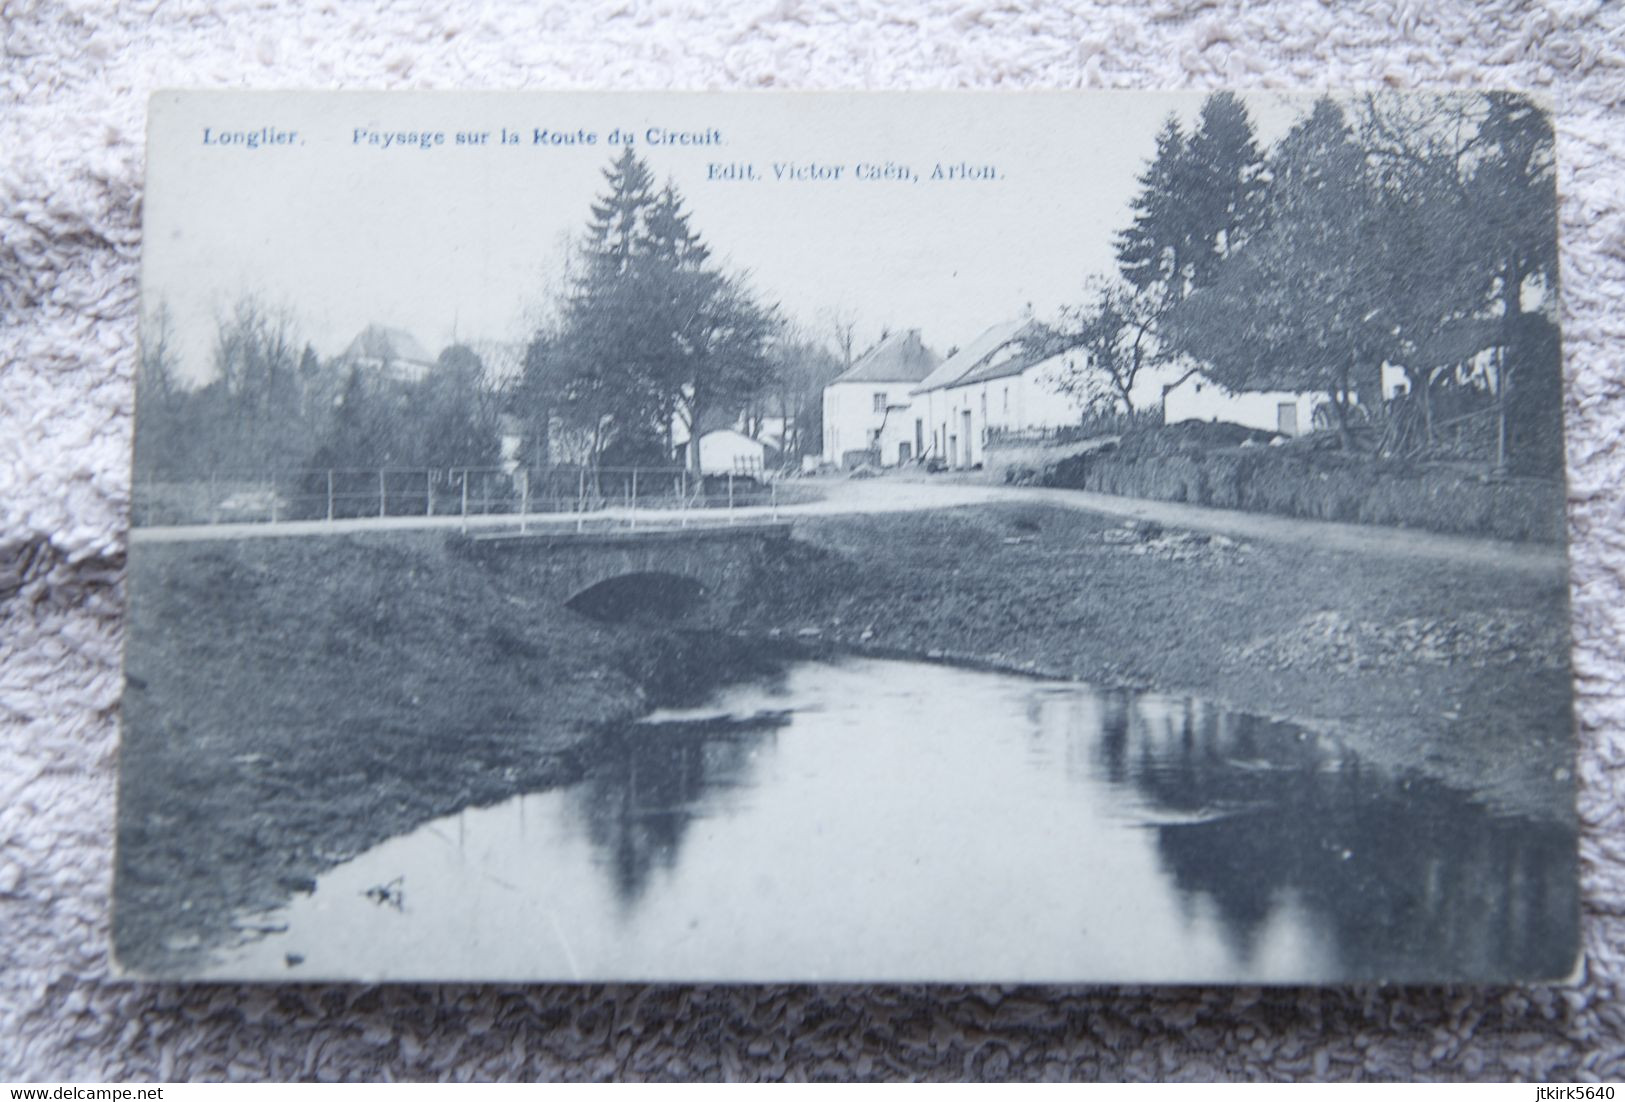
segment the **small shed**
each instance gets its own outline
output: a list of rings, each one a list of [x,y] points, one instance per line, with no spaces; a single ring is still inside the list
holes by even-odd
[[[760,477],[764,474],[770,461],[775,457],[776,449],[737,430],[729,428],[709,431],[700,437],[700,469],[703,474],[726,474],[730,473]]]

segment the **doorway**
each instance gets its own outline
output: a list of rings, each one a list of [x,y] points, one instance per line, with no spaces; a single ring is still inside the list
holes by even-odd
[[[1296,436],[1298,432],[1297,403],[1278,403],[1278,432],[1283,435],[1290,436]]]

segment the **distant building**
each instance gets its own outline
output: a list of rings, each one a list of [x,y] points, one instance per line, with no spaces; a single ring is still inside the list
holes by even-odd
[[[735,413],[720,410],[703,416],[699,447],[700,471],[705,474],[747,474],[758,478],[778,468],[782,454],[778,436],[769,430],[776,427],[782,434],[782,421],[764,418],[755,437],[744,431],[744,418]],[[673,459],[676,464],[692,469],[689,430],[680,418],[674,418],[672,426]]]
[[[1163,401],[1164,424],[1195,421],[1224,422],[1292,437],[1312,431],[1314,410],[1328,399],[1324,392],[1265,391],[1231,391],[1200,373],[1190,375],[1165,391]]]
[[[888,335],[823,390],[824,460],[843,465],[867,460],[886,467],[908,462],[921,455],[925,423],[914,416],[912,390],[942,362],[922,341],[917,328]]]
[[[987,441],[994,430],[1025,432],[1078,424],[1083,406],[1061,383],[1087,355],[1082,349],[1051,355],[1036,348],[1042,330],[1029,319],[1016,319],[990,327],[937,368],[913,390],[913,412],[924,449],[919,454],[960,470],[984,463]]]
[[[709,430],[699,440],[699,465],[702,474],[710,475],[737,474],[760,478],[777,460],[779,450],[736,429]]]
[[[525,436],[525,425],[522,419],[514,415],[505,413],[498,416],[499,450],[502,469],[510,475],[520,467],[525,465],[523,451]]]
[[[1187,376],[1163,392],[1163,416],[1165,424],[1198,421],[1231,423],[1256,430],[1294,438],[1316,430],[1315,418],[1317,411],[1330,403],[1325,391],[1258,390],[1232,391],[1197,372]],[[1408,386],[1403,370],[1385,363],[1381,370],[1381,399],[1387,400],[1405,392]],[[1350,402],[1360,404],[1359,395],[1350,395]]]
[[[437,361],[411,334],[401,329],[371,323],[355,337],[340,358],[343,362],[374,371],[388,378],[403,382],[415,382],[421,380]]]

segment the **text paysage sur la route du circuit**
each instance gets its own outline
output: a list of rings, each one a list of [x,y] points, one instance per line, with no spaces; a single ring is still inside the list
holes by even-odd
[[[643,145],[655,147],[704,147],[724,144],[721,129],[682,130],[650,125],[642,130],[613,128],[606,135],[591,129],[560,130],[536,127],[527,135],[521,130],[383,130],[367,127],[353,127],[349,145],[384,150],[536,146],[545,147]],[[916,183],[923,179],[933,181],[993,181],[1005,175],[996,164],[938,160],[929,169],[919,170],[909,164],[888,159],[852,162],[783,160],[760,163],[747,160],[707,162],[705,180],[723,182],[836,182],[847,180]],[[300,130],[264,126],[249,130],[202,129],[202,145],[249,151],[305,144]]]

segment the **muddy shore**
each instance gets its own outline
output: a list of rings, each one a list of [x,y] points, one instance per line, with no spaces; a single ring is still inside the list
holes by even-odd
[[[148,976],[186,972],[210,946],[239,935],[232,916],[276,906],[333,865],[429,819],[579,778],[598,731],[762,671],[794,653],[833,649],[937,659],[1116,686],[1179,692],[1334,732],[1371,761],[1422,771],[1520,813],[1567,819],[1572,751],[1565,585],[1475,569],[1414,565],[1127,528],[1110,519],[1045,507],[999,506],[868,517],[805,518],[720,617],[727,632],[603,624],[530,598],[521,573],[471,567],[434,534],[145,546],[132,556],[129,683],[125,698],[115,940],[122,966]]]

